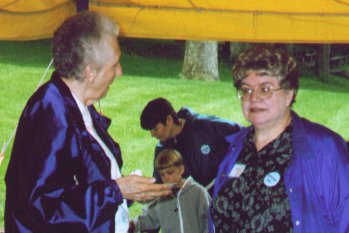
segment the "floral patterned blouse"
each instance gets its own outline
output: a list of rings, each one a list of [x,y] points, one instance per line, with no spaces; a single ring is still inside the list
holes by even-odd
[[[292,126],[290,125],[278,137],[259,151],[257,151],[253,139],[254,133],[253,129],[249,132],[244,142],[243,148],[232,170],[229,175],[229,179],[222,186],[216,198],[212,201],[210,210],[214,225],[217,233],[252,233],[256,232],[271,233],[284,233],[293,232],[290,207],[286,192],[283,178],[292,154],[292,141],[291,136]]]

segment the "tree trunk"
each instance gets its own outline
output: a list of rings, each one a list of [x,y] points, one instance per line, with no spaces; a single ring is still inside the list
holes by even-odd
[[[218,43],[215,41],[203,41],[205,42],[197,41],[186,41],[184,61],[182,71],[182,75],[184,79],[195,80],[200,80],[215,81],[219,80],[218,65]]]
[[[316,58],[316,73],[320,80],[324,82],[327,82],[330,75],[330,44],[326,44],[322,45],[318,45],[317,47]]]

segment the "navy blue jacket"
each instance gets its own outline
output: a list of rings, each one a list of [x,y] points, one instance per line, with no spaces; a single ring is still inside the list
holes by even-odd
[[[122,203],[122,195],[115,181],[111,180],[110,173],[110,161],[99,144],[86,130],[81,113],[69,89],[61,79],[54,74],[49,82],[40,87],[29,100],[20,119],[14,143],[10,161],[5,178],[6,184],[5,229],[6,233],[24,232],[53,233],[114,232],[114,218],[118,205]],[[109,135],[106,130],[111,121],[98,114],[92,105],[89,109],[96,130],[100,136],[115,156],[119,166],[121,169],[122,161],[119,146]]]
[[[344,140],[339,135],[325,127],[307,120],[299,117],[296,113],[292,112],[292,141],[293,153],[291,158],[291,162],[284,175],[285,186],[290,204],[294,233],[345,233],[349,232],[349,153]],[[238,158],[243,147],[243,143],[247,134],[251,127],[248,127],[236,134],[226,137],[230,144],[229,150],[219,168],[216,180],[213,199],[217,196],[221,187],[229,178],[229,174]],[[214,232],[211,218],[210,220],[210,233]]]
[[[159,142],[155,150],[155,158],[163,149],[170,148],[178,150],[181,154],[183,158],[185,166],[185,177],[191,176],[199,183],[205,187],[213,181],[217,173],[219,164],[224,157],[227,151],[229,145],[225,139],[226,136],[237,132],[243,127],[233,122],[212,116],[197,114],[188,108],[183,107],[178,113],[178,117],[186,119],[184,127],[179,135],[177,135],[176,140],[170,139],[164,142]],[[160,183],[160,178],[157,172],[154,169],[154,175],[157,179]]]

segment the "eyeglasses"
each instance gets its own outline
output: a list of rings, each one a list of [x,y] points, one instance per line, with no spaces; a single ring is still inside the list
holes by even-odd
[[[269,84],[264,84],[260,86],[257,86],[259,87],[253,89],[249,87],[245,86],[240,87],[240,88],[238,91],[238,98],[243,101],[249,101],[252,97],[254,92],[257,91],[257,96],[262,99],[268,99],[272,97],[275,91],[278,91],[284,88],[281,87],[276,89],[271,85]]]

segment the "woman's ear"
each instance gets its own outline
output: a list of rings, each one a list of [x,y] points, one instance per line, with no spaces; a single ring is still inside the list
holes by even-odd
[[[88,81],[93,83],[95,80],[97,76],[96,70],[91,67],[91,65],[87,65],[84,71],[86,76],[88,80]]]
[[[290,89],[292,90],[287,90],[286,93],[286,106],[289,106],[287,107],[291,106],[292,101],[296,93],[294,89]]]

